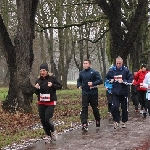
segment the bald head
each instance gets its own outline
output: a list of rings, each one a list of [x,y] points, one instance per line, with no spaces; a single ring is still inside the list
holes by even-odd
[[[119,55],[116,59],[116,66],[119,70],[122,66],[123,64],[123,60]]]

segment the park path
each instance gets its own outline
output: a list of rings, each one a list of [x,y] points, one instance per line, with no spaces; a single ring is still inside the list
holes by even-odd
[[[26,148],[19,150],[150,150],[150,118],[148,115],[146,119],[144,119],[142,114],[136,113],[132,110],[129,113],[129,120],[127,123],[127,128],[121,128],[121,127],[115,130],[113,129],[113,125],[112,116],[107,119],[102,119],[101,122],[101,126],[100,128],[96,128],[94,123],[90,124],[89,127],[89,131],[87,132],[83,132],[82,133],[81,128],[65,133],[58,135],[57,140],[56,142],[49,143],[45,143],[45,141],[43,140],[36,143]]]

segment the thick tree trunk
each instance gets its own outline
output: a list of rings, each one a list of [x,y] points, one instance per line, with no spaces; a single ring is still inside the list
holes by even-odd
[[[101,42],[101,54],[103,67],[103,71],[102,78],[104,79],[106,75],[106,56],[105,45],[106,41],[105,43],[106,38],[104,37]]]
[[[2,107],[7,111],[11,111],[15,110],[15,100],[17,96],[15,85],[16,85],[16,74],[15,76],[16,68],[16,59],[15,48],[12,44],[5,26],[2,18],[0,14],[0,27],[1,41],[2,45],[3,43],[4,53],[5,57],[8,65],[8,67],[10,71],[10,81],[8,95],[6,98],[6,100],[2,103]]]
[[[115,59],[118,55],[122,57],[126,65],[126,63],[127,57],[133,45],[141,26],[142,22],[145,17],[146,13],[146,9],[148,0],[138,0],[137,9],[136,7],[135,13],[132,17],[127,27],[128,32],[127,33],[124,38],[123,36],[121,28],[121,0],[110,0],[108,4],[106,0],[96,0],[97,3],[101,8],[107,17],[108,17],[110,30],[111,36],[111,57]]]
[[[148,50],[148,70],[150,70],[150,50]]]
[[[98,5],[102,8],[103,12],[105,13],[109,20],[109,25],[111,36],[111,56],[114,60],[115,62],[115,58],[118,56],[124,57],[124,56],[121,50],[122,39],[121,22],[121,1],[119,0],[114,0],[110,1],[109,5],[106,1],[107,0],[97,0]]]
[[[4,40],[5,46],[5,48],[8,54],[8,58],[7,62],[9,67],[10,73],[10,82],[8,95],[6,99],[3,103],[2,105],[4,110],[11,112],[19,111],[24,112],[29,112],[31,111],[31,107],[30,105],[32,101],[34,90],[34,88],[30,82],[30,73],[33,60],[33,50],[32,50],[34,34],[34,21],[37,4],[38,4],[38,0],[32,0],[34,1],[26,0],[27,1],[21,0],[17,0],[17,5],[18,23],[17,34],[15,40],[15,47],[13,47],[9,37],[8,33],[4,35],[7,36],[7,40],[10,40],[7,44]],[[4,26],[5,32],[7,32],[6,29]]]
[[[143,21],[145,21],[147,7],[147,3],[148,1],[146,0],[142,1],[144,0],[139,0],[139,4],[138,2],[137,8],[135,12],[135,15],[131,18],[130,23],[128,27],[128,31],[126,35],[125,34],[125,39],[123,41],[122,47],[122,51],[124,51],[124,55],[127,56],[130,52],[131,50],[132,52],[132,47],[137,38],[137,36],[140,30],[141,26],[143,23]]]
[[[119,0],[114,0],[116,1],[111,1],[110,5],[111,11],[109,15],[109,24],[111,36],[111,47],[112,45],[111,53],[112,51],[111,55],[115,58],[114,59],[118,56],[119,56],[123,57],[124,55],[121,50],[122,38],[121,22],[121,1]]]

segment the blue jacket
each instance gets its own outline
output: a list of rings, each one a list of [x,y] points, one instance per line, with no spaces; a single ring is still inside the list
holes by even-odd
[[[82,89],[82,94],[85,95],[91,95],[98,94],[98,90],[97,85],[99,85],[103,83],[103,82],[99,73],[100,72],[98,72],[91,68],[87,69],[85,69],[80,72],[79,74],[79,78],[77,80],[77,87],[78,89],[81,85]],[[93,88],[90,88],[88,84],[88,82],[92,82]]]
[[[108,90],[108,93],[112,93],[112,85],[114,84],[110,83],[111,82],[107,79],[106,79],[104,84],[105,88],[109,89]]]
[[[110,69],[106,75],[106,77],[108,80],[115,79],[117,76],[122,75],[122,77],[123,83],[119,83],[118,81],[114,81],[113,83],[112,90],[112,94],[119,95],[123,95],[128,96],[128,86],[132,84],[133,76],[131,72],[130,74],[130,71],[124,66],[123,66],[119,69],[118,70],[116,66],[114,66],[114,67]]]

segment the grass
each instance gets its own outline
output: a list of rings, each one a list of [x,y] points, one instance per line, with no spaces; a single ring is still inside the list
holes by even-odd
[[[22,141],[20,140],[25,140],[33,138],[39,138],[45,135],[43,129],[38,129],[34,130],[29,126],[33,125],[40,124],[37,107],[37,100],[35,99],[32,104],[33,112],[30,114],[24,114],[17,112],[19,113],[14,114],[4,113],[0,107],[0,146],[3,147],[7,145],[10,145],[15,142],[16,143]],[[69,85],[69,90],[63,90],[57,91],[57,94],[58,100],[53,118],[54,122],[58,123],[56,122],[60,121],[65,123],[60,125],[55,126],[55,128],[58,132],[62,132],[66,129],[67,129],[73,126],[71,125],[75,123],[80,125],[80,119],[79,115],[81,110],[81,91],[76,88],[76,85]],[[105,92],[105,88],[102,87],[104,86],[100,86],[99,89],[99,105],[101,117],[103,118],[107,117],[107,108]],[[5,96],[7,96],[8,89],[6,88],[0,88],[0,101],[4,100]],[[91,107],[89,107],[89,121],[93,121],[94,119],[93,113]]]
[[[4,87],[1,87],[0,90],[0,101],[5,99],[8,93],[8,88]]]

